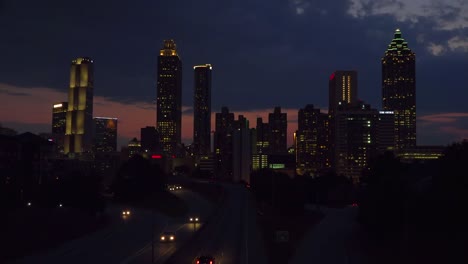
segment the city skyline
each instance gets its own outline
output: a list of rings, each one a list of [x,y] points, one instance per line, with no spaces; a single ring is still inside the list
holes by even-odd
[[[327,84],[329,75],[336,70],[354,70],[358,73],[359,98],[377,109],[382,109],[381,100],[382,95],[380,61],[396,28],[400,28],[418,58],[416,62],[418,119],[418,144],[447,144],[467,137],[468,108],[463,101],[466,92],[463,88],[463,70],[467,65],[466,25],[458,19],[465,16],[463,12],[455,13],[453,21],[434,14],[433,20],[420,12],[421,7],[402,4],[400,8],[392,11],[391,4],[383,5],[378,13],[372,12],[380,7],[366,5],[359,7],[360,1],[344,1],[339,9],[335,5],[320,3],[312,7],[308,1],[289,2],[287,6],[268,11],[265,16],[255,4],[249,7],[218,3],[216,13],[225,14],[224,18],[218,15],[212,18],[211,26],[217,23],[226,28],[227,35],[215,32],[197,37],[183,33],[209,21],[196,20],[194,26],[182,21],[169,30],[155,25],[149,36],[123,28],[126,33],[137,38],[131,43],[123,39],[111,47],[102,47],[102,36],[96,36],[96,40],[79,45],[61,40],[51,43],[45,24],[57,29],[54,34],[65,36],[68,31],[63,30],[51,20],[32,13],[30,4],[23,9],[12,3],[2,6],[2,19],[10,19],[24,11],[20,18],[36,22],[32,32],[46,34],[39,44],[33,39],[28,46],[18,45],[29,38],[26,33],[29,29],[20,24],[10,28],[5,28],[5,32],[16,32],[13,37],[1,44],[3,49],[12,51],[4,55],[4,64],[0,70],[1,111],[0,122],[19,131],[48,132],[50,128],[50,104],[66,100],[67,66],[71,59],[81,56],[89,56],[95,60],[95,103],[94,115],[119,117],[119,145],[139,135],[139,129],[146,126],[154,126],[155,92],[158,51],[163,39],[174,39],[178,45],[178,51],[184,64],[183,71],[188,72],[195,64],[208,63],[214,65],[212,113],[220,112],[221,106],[226,106],[237,115],[243,114],[252,124],[258,116],[265,120],[275,106],[281,106],[288,114],[288,146],[297,125],[297,111],[308,103],[327,111]],[[187,73],[183,76],[182,99],[182,142],[191,143],[193,122],[193,76]],[[162,4],[155,4],[140,14],[141,19],[128,25],[149,29],[145,19]],[[142,7],[134,6],[117,24],[131,20]],[[256,22],[253,29],[245,28],[245,33],[233,34],[250,19]],[[44,61],[39,70],[26,61],[33,53],[36,59]],[[268,27],[268,13],[281,15],[273,22],[278,28]],[[82,25],[73,24],[69,26],[93,35],[93,29]],[[346,26],[333,27],[332,15],[340,22],[348,22]],[[102,109],[98,103],[111,105],[115,114]],[[99,4],[92,4],[89,13],[101,12]],[[64,10],[58,8],[43,10],[43,15]],[[343,39],[340,44],[330,40],[340,34]],[[140,123],[128,119],[137,114],[141,117]],[[42,102],[31,102],[30,97],[43,97]],[[465,6],[455,6],[455,2],[448,1],[457,10],[464,10]],[[107,40],[116,39],[111,27]],[[105,17],[120,9],[113,6]],[[255,55],[255,61],[249,60],[244,54]],[[130,62],[122,64],[116,63],[120,58]],[[415,15],[419,21],[409,20],[410,15]],[[238,11],[245,16],[232,17]],[[175,11],[169,3],[168,13]],[[34,111],[13,111],[17,108]],[[194,9],[207,7],[202,3]],[[366,23],[370,21],[382,21],[375,24]],[[258,36],[247,34],[258,31]],[[230,22],[239,22],[234,27]],[[58,16],[58,20],[67,18]]]

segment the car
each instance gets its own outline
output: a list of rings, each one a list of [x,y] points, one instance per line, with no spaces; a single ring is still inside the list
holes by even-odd
[[[160,237],[160,242],[173,242],[177,239],[176,238],[175,232],[166,231],[162,233]]]
[[[126,209],[122,210],[122,216],[130,216],[131,212],[129,209]]]
[[[190,216],[189,221],[194,223],[199,222],[199,217],[197,217],[193,216],[195,217],[191,217]]]
[[[205,255],[197,257],[196,262],[196,264],[215,264],[215,258],[211,256],[207,255]]]

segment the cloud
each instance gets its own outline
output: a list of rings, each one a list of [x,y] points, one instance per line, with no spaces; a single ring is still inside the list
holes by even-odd
[[[452,113],[442,113],[425,115],[418,117],[418,120],[429,123],[454,123],[458,121],[459,119],[464,118],[468,118],[468,113],[456,112]]]
[[[435,56],[439,56],[446,52],[446,47],[445,49],[444,45],[432,43],[431,42],[427,48],[430,53]]]
[[[456,36],[448,40],[443,44],[436,44],[431,42],[427,47],[427,49],[431,54],[435,56],[439,56],[443,54],[447,51],[449,50],[453,52],[468,52],[468,37],[464,37]]]
[[[418,118],[419,124],[418,122],[419,131],[423,131],[422,133],[418,133],[419,135],[423,134],[423,137],[427,136],[431,136],[434,138],[444,138],[443,141],[451,143],[456,141],[460,141],[464,139],[468,139],[468,113],[458,112],[454,112],[452,113],[443,113],[424,115]]]
[[[303,15],[308,8],[310,7],[310,3],[308,1],[304,0],[291,0],[290,2],[294,10],[296,15]]]
[[[468,37],[464,36],[464,37],[457,36],[448,40],[447,43],[448,47],[453,51],[458,51],[468,52]]]
[[[5,94],[13,96],[29,96],[30,94],[22,92],[13,92],[9,90],[3,88],[1,89],[0,90],[0,94]]]
[[[434,29],[449,31],[468,28],[468,1],[462,0],[413,0],[409,1],[405,0],[382,0],[378,1],[370,0],[348,0],[349,4],[347,13],[353,17],[357,18],[361,18],[369,16],[375,16],[386,15],[393,16],[399,22],[405,22],[416,23],[428,19],[434,23]]]

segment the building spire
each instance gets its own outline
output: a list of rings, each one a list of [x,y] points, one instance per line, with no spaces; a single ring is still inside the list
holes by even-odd
[[[402,33],[400,29],[398,28],[395,30],[394,37],[389,45],[388,44],[387,52],[391,51],[395,51],[399,52],[404,51],[411,51],[408,46],[408,44],[402,36]]]
[[[394,36],[395,39],[399,39],[402,38],[402,34],[400,29],[398,27],[395,31]]]

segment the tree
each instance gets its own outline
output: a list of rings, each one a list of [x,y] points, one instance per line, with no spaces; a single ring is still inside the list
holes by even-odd
[[[394,228],[397,229],[401,227],[408,211],[410,183],[410,176],[408,173],[409,166],[403,163],[390,152],[387,152],[370,161],[368,169],[363,172],[362,182],[364,186],[359,198],[359,218],[362,222],[374,227],[380,226],[381,229],[384,226],[386,230],[390,231]]]
[[[153,164],[148,160],[139,155],[135,155],[121,166],[112,185],[112,190],[114,191],[114,195],[117,200],[128,201],[135,201],[140,200],[146,197],[154,191],[160,191],[164,190],[164,187],[167,180],[167,176],[158,165]]]

